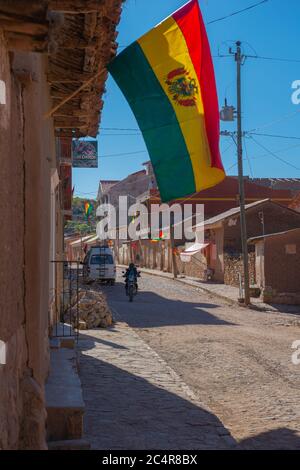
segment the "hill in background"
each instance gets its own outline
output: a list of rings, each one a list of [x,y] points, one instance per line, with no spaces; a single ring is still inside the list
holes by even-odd
[[[73,217],[72,221],[67,221],[65,225],[65,236],[76,235],[76,234],[81,235],[92,233],[96,231],[96,200],[76,197],[74,197],[72,201],[72,211]],[[89,218],[86,217],[85,212],[85,205],[86,201],[92,205],[92,210]]]

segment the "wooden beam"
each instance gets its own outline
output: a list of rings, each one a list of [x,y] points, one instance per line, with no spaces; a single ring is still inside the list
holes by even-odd
[[[53,115],[54,118],[60,118],[58,119],[65,118],[74,118],[78,117],[86,119],[91,115],[88,112],[84,113],[79,113],[75,111],[72,113],[65,113],[61,112],[61,113],[58,112]]]
[[[49,83],[78,83],[83,83],[91,79],[94,75],[95,74],[89,73],[79,73],[75,72],[71,74],[70,72],[66,74],[66,70],[61,73],[51,73],[47,74],[47,79]]]
[[[8,32],[4,33],[8,43],[8,50],[15,50],[31,52],[35,52],[46,53],[48,50],[48,40],[38,37],[30,36],[12,32]]]
[[[47,0],[25,0],[27,1],[21,0],[0,0],[0,18],[4,12],[11,15],[16,15],[17,17],[21,15],[27,16],[42,17],[46,17],[47,7]]]
[[[62,124],[58,123],[57,124],[54,120],[54,128],[57,129],[79,129],[86,128],[87,126],[87,124],[85,123],[69,122],[71,123],[66,122]]]
[[[92,119],[97,118],[100,111],[100,109],[96,110],[93,108],[89,110],[84,110],[77,108],[74,107],[73,109],[59,110],[53,114],[53,117],[58,118],[68,118],[72,117],[79,118],[84,118],[91,117]]]
[[[77,14],[97,12],[101,10],[104,4],[104,0],[49,0],[49,10],[57,11],[69,14]]]
[[[77,89],[69,95],[62,100],[59,104],[52,108],[49,112],[45,114],[44,118],[48,118],[51,116],[60,108],[66,103],[76,96],[89,85],[97,78],[103,75],[107,74],[107,70],[104,68],[97,73],[89,80],[83,84]]]
[[[44,22],[38,23],[27,21],[29,22],[18,20],[14,20],[2,19],[0,15],[0,28],[11,32],[20,33],[24,33],[28,35],[38,36],[41,35],[46,35],[48,32],[49,26],[48,22]]]
[[[58,36],[58,45],[59,49],[72,49],[70,50],[79,49],[95,49],[97,46],[97,41],[94,39],[89,41],[84,39],[78,38],[72,38],[64,39],[60,40]]]

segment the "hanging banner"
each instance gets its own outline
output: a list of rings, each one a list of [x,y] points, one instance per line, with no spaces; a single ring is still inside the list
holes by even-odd
[[[72,145],[72,164],[73,168],[98,168],[98,141],[89,141],[73,140]]]

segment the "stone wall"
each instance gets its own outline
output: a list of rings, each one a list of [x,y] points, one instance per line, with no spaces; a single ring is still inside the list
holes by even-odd
[[[239,275],[241,275],[243,282],[243,262],[242,258],[240,254],[232,255],[234,254],[224,254],[224,283],[228,285],[239,287]],[[251,252],[248,256],[249,268],[249,279],[250,285],[254,285],[256,283],[255,266],[255,252]]]
[[[177,262],[177,266],[179,274],[182,274],[189,277],[197,278],[201,280],[205,280],[205,272],[207,268],[207,261],[204,255],[199,253],[196,255],[192,256],[190,262],[182,262],[179,253],[176,258]],[[180,251],[184,251],[184,248],[181,250]]]

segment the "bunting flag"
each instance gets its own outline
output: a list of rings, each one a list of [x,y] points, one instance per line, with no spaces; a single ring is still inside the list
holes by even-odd
[[[108,68],[130,105],[141,130],[152,162],[162,201],[166,202],[176,198],[180,198],[216,185],[224,179],[225,175],[219,150],[219,110],[213,66],[207,35],[197,0],[192,0],[119,54],[111,63]]]

